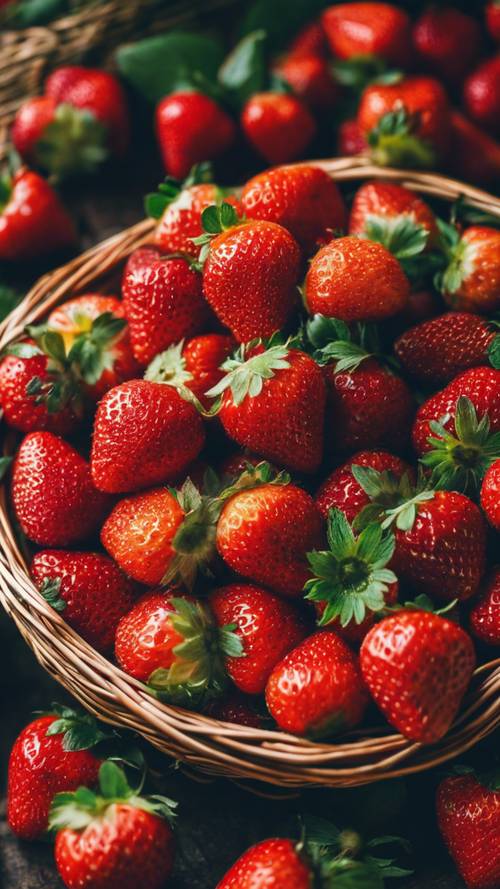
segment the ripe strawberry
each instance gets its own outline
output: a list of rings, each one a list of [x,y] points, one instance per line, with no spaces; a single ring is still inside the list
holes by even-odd
[[[296,55],[288,54],[275,65],[274,72],[286,82],[296,96],[312,109],[323,112],[332,110],[339,100],[339,87],[332,75],[330,64],[323,56],[316,54],[305,55],[305,54]]]
[[[484,476],[481,489],[481,506],[489,522],[495,529],[500,531],[500,460],[495,460],[487,470]]]
[[[282,164],[291,162],[301,156],[306,150],[316,133],[316,123],[306,104],[299,98],[288,93],[270,92],[261,92],[253,95],[245,104],[241,113],[240,124],[245,136],[254,149],[270,164]]]
[[[166,96],[156,107],[156,133],[165,168],[170,175],[178,179],[186,177],[193,166],[201,161],[211,160],[226,152],[232,146],[236,136],[236,127],[230,116],[211,98],[199,92],[179,91]]]
[[[499,95],[500,73],[500,56],[496,56],[485,61],[474,71],[470,74],[464,84],[464,103],[470,117],[481,126],[494,133],[500,134],[500,99]]]
[[[339,155],[344,156],[354,156],[358,154],[365,153],[368,149],[368,144],[360,128],[356,119],[349,119],[342,122],[339,126],[337,138],[337,150]]]
[[[405,610],[384,619],[369,631],[361,646],[360,660],[363,677],[374,700],[390,724],[409,739],[423,744],[434,743],[446,734],[456,715],[471,678],[475,665],[474,647],[469,636],[456,624],[428,611],[416,610]]]
[[[486,226],[473,226],[468,228],[460,235],[457,230],[450,226],[447,230],[447,248],[449,264],[442,274],[441,287],[444,299],[454,310],[484,313],[495,311],[500,305],[500,265],[498,261],[500,246],[500,231]]]
[[[0,259],[17,262],[30,260],[54,251],[73,246],[76,241],[76,234],[73,223],[52,187],[39,174],[21,168],[11,180],[2,180],[4,184],[0,206]]]
[[[264,474],[265,464],[261,464],[254,473],[249,470],[234,485],[235,492],[224,504],[217,526],[216,542],[219,553],[227,564],[239,574],[265,586],[282,595],[292,597],[300,596],[309,574],[306,557],[307,551],[323,544],[323,522],[318,510],[309,494],[289,482],[285,473],[273,482],[259,481]],[[238,490],[245,476],[255,477],[254,486],[243,490]]]
[[[51,433],[42,431],[28,434],[21,443],[14,461],[12,479],[12,499],[17,519],[27,537],[42,546],[67,546],[89,538],[100,526],[111,505],[110,498],[96,489],[92,483],[89,465],[77,451],[64,441]]]
[[[500,43],[500,5],[499,0],[489,0],[485,8],[486,20],[486,25],[491,36],[496,42]]]
[[[202,331],[209,317],[208,307],[203,297],[201,276],[192,266],[187,258],[177,257],[163,257],[159,248],[146,246],[137,249],[130,255],[125,269],[122,287],[124,308],[129,324],[133,353],[139,363],[146,365],[160,352],[187,336],[193,336]]]
[[[64,707],[50,715],[39,717],[26,726],[15,741],[10,754],[8,769],[7,816],[9,827],[19,837],[26,840],[40,839],[47,829],[49,810],[55,792],[74,790],[83,783],[92,785],[96,782],[100,761],[90,749],[104,737],[91,717]]]
[[[497,774],[478,776],[472,771],[448,777],[441,781],[437,791],[436,801],[438,825],[447,847],[468,889],[494,889],[500,882],[500,847],[498,841],[500,830],[500,783]]]
[[[99,771],[99,793],[95,793],[86,787],[79,787],[73,794],[61,793],[55,797],[50,814],[50,827],[57,832],[54,851],[57,869],[66,887],[76,889],[85,886],[89,889],[134,889],[138,884],[147,889],[159,889],[163,887],[173,867],[174,851],[173,833],[168,822],[172,820],[176,804],[164,797],[143,797],[129,787],[125,774],[117,765],[109,760],[103,763]]]
[[[110,558],[99,553],[87,552],[67,552],[63,550],[45,550],[35,554],[30,569],[33,580],[48,603],[63,616],[65,621],[98,651],[106,652],[113,645],[116,628],[120,618],[132,608],[135,587]]]
[[[146,370],[145,379],[168,383],[172,386],[180,388],[184,386],[192,392],[205,408],[209,408],[211,400],[204,394],[225,376],[221,366],[235,348],[236,344],[232,337],[224,334],[211,333],[192,338],[186,342],[182,341],[156,356]]]
[[[403,245],[396,242],[396,234],[400,243],[404,234],[405,258],[426,247],[436,243],[438,233],[435,216],[430,207],[413,192],[403,186],[388,182],[371,181],[361,186],[356,193],[352,204],[349,222],[349,233],[365,237],[380,242],[397,256]],[[411,240],[412,252],[407,252]]]
[[[287,51],[287,55],[296,57],[313,55],[324,56],[327,54],[327,46],[323,29],[319,21],[312,21],[305,25],[299,32],[289,46]]]
[[[394,64],[407,65],[410,48],[410,21],[406,13],[392,4],[376,2],[356,2],[354,3],[339,3],[330,7],[323,13],[322,22],[332,54],[340,59],[348,59],[358,56],[374,55]]]
[[[206,709],[206,713],[213,718],[223,722],[232,723],[253,728],[263,728],[263,719],[254,705],[254,699],[238,692],[235,690],[230,692],[223,697],[212,702]]]
[[[265,889],[272,886],[290,889],[310,889],[312,882],[312,875],[309,865],[302,859],[296,845],[292,840],[275,838],[265,840],[248,849],[233,865],[218,884],[216,889]]]
[[[399,263],[385,247],[375,242],[350,236],[338,238],[321,248],[311,261],[305,284],[305,297],[308,310],[312,315],[317,313],[347,321],[378,321],[392,316],[403,310],[407,302],[409,293],[409,282]]]
[[[480,316],[464,312],[447,312],[408,329],[396,340],[394,347],[395,354],[406,373],[419,383],[426,383],[432,386],[444,386],[461,373],[474,367],[491,365],[500,367],[500,336],[493,326]]]
[[[290,652],[276,666],[271,674],[266,687],[266,703],[270,713],[282,730],[298,735],[319,738],[353,728],[361,722],[366,707],[367,699],[356,656],[341,638],[333,630],[324,629],[310,636]]]
[[[217,589],[210,594],[209,603],[219,627],[230,625],[234,627],[233,631],[241,643],[242,653],[239,657],[225,656],[225,667],[231,679],[238,689],[247,694],[262,694],[270,674],[275,666],[287,653],[304,639],[308,632],[307,623],[293,605],[262,588],[247,584],[235,583]]]
[[[115,387],[107,393],[98,405],[94,423],[91,458],[91,470],[94,483],[98,489],[110,493],[128,492],[150,487],[166,481],[174,481],[198,456],[204,445],[205,437],[202,419],[193,405],[184,399],[173,386],[146,380],[132,380]]]
[[[500,567],[496,566],[487,577],[482,588],[480,598],[475,602],[470,614],[470,627],[474,636],[489,645],[500,646]]]
[[[451,117],[451,139],[453,146],[453,151],[448,161],[452,173],[458,178],[482,185],[487,185],[500,179],[500,144],[492,136],[485,132],[458,112],[452,110]]]
[[[280,466],[307,473],[315,472],[321,463],[323,446],[323,430],[326,389],[321,370],[313,360],[303,352],[289,348],[285,345],[271,345],[265,350],[260,346],[253,348],[251,343],[249,347],[242,346],[233,358],[227,360],[222,367],[228,374],[208,394],[222,397],[219,416],[226,433],[241,446]]]
[[[330,176],[319,168],[303,164],[271,169],[250,179],[243,188],[241,199],[243,210],[248,218],[261,219],[276,223],[288,229],[304,250],[309,254],[320,244],[331,240],[335,231],[343,229],[345,222],[345,208],[339,189]]]
[[[432,7],[425,9],[413,26],[413,43],[420,69],[430,73],[452,85],[459,85],[478,60],[481,51],[482,37],[479,25],[475,19],[450,6],[442,8]]]
[[[367,466],[381,473],[390,470],[397,481],[406,473],[410,472],[410,466],[403,460],[385,451],[377,451],[361,451],[353,455],[348,461],[337,468],[321,485],[316,495],[315,500],[319,510],[325,519],[332,508],[340,509],[346,517],[348,522],[352,523],[360,511],[370,503],[370,498],[355,478],[352,472],[352,465]]]

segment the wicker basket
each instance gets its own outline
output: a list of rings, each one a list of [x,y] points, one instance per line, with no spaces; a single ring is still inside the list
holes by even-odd
[[[342,738],[336,743],[316,743],[272,730],[263,730],[225,723],[158,702],[143,687],[86,644],[41,597],[28,576],[26,562],[15,535],[4,484],[0,499],[0,525],[4,551],[0,555],[0,599],[43,667],[89,710],[106,722],[137,731],[163,752],[205,772],[289,787],[313,785],[332,786],[354,786],[427,769],[464,752],[500,725],[500,658],[478,668],[458,718],[445,738],[431,746],[422,746],[382,728],[367,735],[366,729]],[[19,335],[27,323],[39,320],[57,303],[94,285],[105,286],[107,278],[117,271],[131,251],[150,237],[154,223],[147,220],[113,237],[41,279],[0,328],[0,347]],[[359,160],[340,159],[318,163],[338,181],[347,182],[374,177],[396,180],[425,194],[451,201],[463,194],[473,206],[500,216],[500,203],[484,192],[438,175],[375,169]]]

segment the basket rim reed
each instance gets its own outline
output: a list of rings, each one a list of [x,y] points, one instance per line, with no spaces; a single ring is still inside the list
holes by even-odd
[[[288,788],[312,786],[349,787],[427,770],[461,754],[500,726],[500,656],[477,668],[461,710],[448,734],[439,743],[427,746],[410,741],[388,728],[359,730],[330,743],[311,741],[278,731],[240,726],[159,702],[145,688],[85,642],[45,601],[30,580],[25,558],[17,540],[9,512],[6,484],[0,490],[0,600],[42,666],[88,710],[106,722],[136,731],[162,751],[194,769],[239,780]],[[106,240],[41,278],[17,307],[0,326],[0,348],[19,335],[26,324],[37,320],[61,299],[81,291],[113,270],[135,247],[147,241],[156,223],[148,219]],[[378,168],[361,158],[342,158],[309,162],[324,168],[338,183],[375,178],[399,182],[419,192],[452,201],[462,195],[472,206],[500,217],[500,201],[484,191],[438,174]],[[7,453],[10,445],[9,435],[6,442]]]

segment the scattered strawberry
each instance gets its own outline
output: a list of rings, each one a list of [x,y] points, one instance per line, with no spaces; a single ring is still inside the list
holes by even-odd
[[[339,126],[337,138],[337,151],[340,156],[353,156],[367,152],[368,148],[368,144],[362,132],[356,118],[343,121]]]
[[[453,151],[448,160],[452,172],[457,178],[482,185],[487,185],[500,179],[500,144],[489,134],[485,132],[457,111],[451,111],[451,139],[453,146]]]
[[[500,567],[495,567],[487,577],[483,585],[479,599],[475,602],[470,614],[470,627],[474,636],[489,645],[500,646]]]
[[[296,846],[292,840],[275,838],[265,840],[250,848],[237,860],[217,885],[216,889],[265,889],[266,885],[291,889],[310,889],[312,876],[309,866],[302,858]]]
[[[221,366],[235,348],[236,344],[232,337],[224,334],[211,333],[192,338],[186,342],[184,340],[156,356],[146,370],[145,379],[167,383],[180,389],[184,386],[193,393],[206,410],[210,407],[210,400],[205,393],[219,382],[225,374]]]
[[[349,233],[358,235],[380,242],[398,257],[404,249],[404,257],[408,257],[436,243],[438,233],[435,216],[430,207],[413,192],[403,186],[388,182],[371,181],[364,184],[357,190],[352,204],[349,222]]]
[[[460,84],[466,75],[476,63],[480,55],[482,39],[479,25],[474,18],[452,7],[439,8],[431,6],[422,13],[413,26],[412,36],[418,64],[426,71],[452,85]]]
[[[486,226],[474,226],[467,228],[461,235],[453,226],[447,226],[445,231],[448,265],[441,277],[441,289],[445,300],[454,310],[486,313],[494,311],[500,307],[500,267],[498,261],[498,255],[500,248],[500,231]]]
[[[390,470],[397,481],[406,473],[411,472],[408,464],[399,458],[385,451],[361,451],[356,453],[345,463],[340,466],[323,482],[318,491],[315,498],[318,508],[325,519],[332,508],[340,509],[346,517],[348,522],[352,523],[360,511],[370,503],[370,498],[355,478],[352,471],[352,465],[367,466],[381,473]]]
[[[468,77],[464,85],[464,102],[468,113],[479,125],[496,134],[500,134],[500,99],[499,95],[500,73],[500,56],[496,56],[485,61],[473,72]]]
[[[490,0],[486,5],[485,11],[486,17],[486,24],[489,32],[492,38],[500,44],[500,3],[496,0]]]
[[[285,81],[296,96],[311,108],[319,112],[329,111],[335,107],[339,98],[339,87],[333,77],[330,65],[326,59],[320,55],[314,54],[307,55],[303,54],[297,55],[293,54],[287,56],[276,64],[274,69],[275,73]]]
[[[500,531],[500,460],[495,460],[487,470],[484,476],[481,489],[481,506],[489,522],[495,529]]]
[[[211,98],[199,92],[175,92],[161,100],[156,109],[156,131],[165,169],[169,174],[177,179],[185,178],[193,166],[202,161],[215,159],[231,147],[236,137],[236,127],[230,116]]]
[[[282,164],[295,160],[303,154],[315,135],[316,129],[315,121],[306,104],[294,95],[276,92],[265,92],[253,94],[243,107],[240,121],[243,132],[252,147],[268,162],[274,164]]]
[[[0,260],[5,260],[18,262],[30,260],[54,251],[74,246],[77,238],[73,223],[52,187],[42,177],[35,173],[22,168],[15,175],[12,180],[2,179],[0,190]]]
[[[323,13],[322,22],[332,54],[339,59],[349,59],[353,57],[370,55],[377,56],[393,64],[407,65],[410,49],[410,22],[406,13],[393,4],[376,2],[357,2],[353,3],[339,3],[330,7]]]

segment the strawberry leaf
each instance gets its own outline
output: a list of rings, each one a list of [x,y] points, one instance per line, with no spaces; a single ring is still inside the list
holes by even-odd
[[[435,166],[436,159],[435,152],[431,145],[414,134],[419,120],[410,114],[404,105],[397,109],[381,116],[375,127],[370,131],[367,138],[371,149],[371,157],[375,163],[383,166],[410,167],[427,169]]]
[[[238,43],[227,57],[219,70],[218,77],[219,82],[227,92],[228,100],[233,107],[239,110],[252,95],[266,89],[268,84],[268,76],[266,54],[266,31],[259,29],[247,35]]]
[[[488,348],[488,358],[491,365],[496,369],[500,369],[500,334],[497,334],[490,344]]]
[[[2,456],[0,459],[0,483],[4,479],[9,469],[12,462],[13,458],[9,456]]]
[[[373,214],[368,214],[366,220],[365,235],[368,239],[384,245],[398,260],[407,259],[421,254],[426,248],[430,232],[422,225],[418,223],[408,214],[401,214],[394,217],[384,217]]]
[[[287,345],[277,345],[272,347],[247,359],[247,352],[255,348],[258,341],[253,341],[240,347],[235,354],[223,363],[221,368],[228,372],[219,382],[205,394],[213,399],[222,395],[229,390],[234,405],[238,406],[248,397],[256,397],[261,393],[265,381],[274,377],[276,373],[291,367],[287,358],[289,351]]]
[[[402,78],[402,72],[388,69],[386,60],[372,54],[365,54],[352,57],[346,60],[335,61],[332,67],[336,81],[360,94],[370,83],[379,83],[390,84],[399,82]]]

